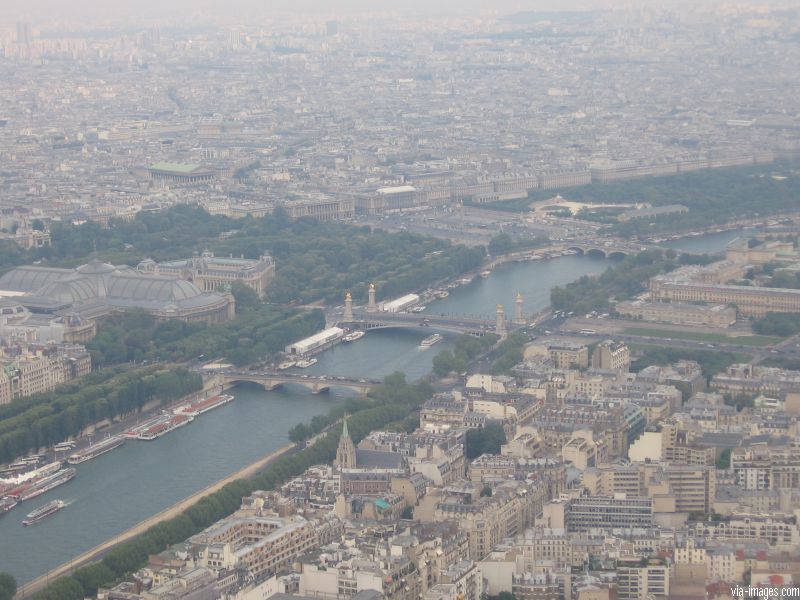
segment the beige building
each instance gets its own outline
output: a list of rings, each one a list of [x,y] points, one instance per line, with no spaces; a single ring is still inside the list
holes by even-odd
[[[49,391],[66,382],[91,372],[91,357],[83,346],[75,345],[60,345],[51,344],[44,346],[28,346],[20,353],[9,354],[9,348],[4,349],[4,357],[0,361],[0,405],[9,403],[14,400]]]
[[[800,445],[795,444],[785,445],[769,445],[765,443],[742,448],[734,448],[731,454],[731,469],[733,470],[737,485],[746,490],[767,490],[800,489]]]
[[[565,463],[568,463],[580,470],[595,466],[598,462],[597,458],[598,452],[598,444],[594,440],[591,431],[583,432],[575,432],[569,442],[562,447],[562,457]]]
[[[422,592],[422,583],[420,574],[413,562],[406,555],[392,556],[363,556],[357,550],[350,555],[343,553],[332,553],[304,558],[300,565],[299,593],[303,595],[324,600],[346,600],[360,592],[373,590],[383,594],[386,600],[419,600]]]
[[[486,556],[502,539],[518,534],[533,523],[535,517],[541,510],[545,502],[549,500],[549,486],[521,481],[509,481],[495,487],[491,497],[470,498],[466,501],[455,501],[447,495],[446,490],[436,504],[433,516],[433,521],[454,521],[467,533],[469,540],[470,556],[471,560],[479,560]],[[429,492],[427,499],[436,501]]]
[[[258,577],[271,573],[275,573],[290,566],[297,557],[319,546],[341,538],[344,530],[341,520],[331,515],[311,520],[292,513],[291,504],[280,503],[272,493],[257,492],[243,499],[242,508],[231,516],[223,519],[187,541],[199,551],[198,565],[218,572],[235,568],[244,568],[252,577]]]
[[[628,372],[630,365],[630,350],[624,343],[607,340],[597,345],[592,354],[592,367],[600,369],[621,372]]]
[[[631,496],[648,496],[654,499],[654,512],[701,513],[710,513],[716,497],[716,469],[712,466],[702,466],[650,463],[637,463],[628,465],[612,464],[604,464],[584,471],[582,482],[584,488],[591,496],[613,496],[617,494],[625,494]]]
[[[352,219],[355,215],[355,200],[350,197],[335,198],[327,197],[320,197],[318,198],[306,198],[301,200],[286,202],[280,205],[291,218],[309,217],[321,221],[328,221]]]
[[[652,277],[649,287],[651,301],[680,302],[702,302],[715,305],[724,304],[736,305],[739,315],[751,317],[763,317],[769,312],[784,312],[795,313],[800,312],[800,290],[790,289],[705,283],[697,281],[678,279],[672,279],[667,275]]]
[[[260,298],[265,297],[269,282],[275,277],[275,261],[270,255],[263,255],[257,259],[215,257],[213,253],[205,250],[201,255],[186,259],[157,263],[149,258],[141,262],[136,267],[137,271],[146,274],[181,279],[192,283],[204,292],[212,292],[227,288],[234,283],[242,283],[257,293]]]
[[[637,558],[628,560],[620,560],[617,564],[616,572],[617,576],[617,600],[647,600],[653,597],[664,597],[669,596],[670,568],[663,559],[654,559]]]
[[[683,325],[697,325],[724,328],[731,326],[736,322],[736,311],[734,307],[720,304],[709,306],[677,302],[647,302],[640,300],[616,303],[615,309],[619,314],[631,318],[645,321]]]
[[[577,368],[584,368],[588,367],[589,361],[589,356],[588,349],[585,345],[566,342],[553,343],[548,345],[547,350],[556,367],[560,369]]]
[[[481,600],[483,593],[483,579],[481,571],[472,561],[462,561],[451,566],[441,574],[441,582],[433,586],[422,596],[423,600]]]

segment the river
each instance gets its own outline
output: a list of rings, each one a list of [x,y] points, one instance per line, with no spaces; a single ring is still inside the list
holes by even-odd
[[[746,228],[706,234],[695,236],[681,238],[662,243],[661,246],[694,253],[708,253],[723,252],[727,244],[734,239],[752,234],[756,230],[751,228]]]
[[[152,442],[131,441],[108,454],[78,466],[78,475],[70,482],[16,508],[0,518],[0,571],[9,571],[21,584],[30,580],[252,462],[286,443],[289,428],[324,412],[350,392],[337,388],[329,395],[313,395],[299,387],[270,392],[249,386],[234,389],[235,401],[197,418],[192,423]],[[592,256],[570,256],[547,261],[499,265],[490,276],[452,290],[448,298],[432,302],[426,310],[437,313],[454,313],[493,316],[496,303],[504,303],[509,319],[513,314],[516,292],[524,294],[524,309],[527,315],[548,306],[550,287],[568,283],[587,273],[600,273],[612,262]],[[395,371],[405,372],[411,381],[430,372],[432,357],[441,349],[451,347],[456,336],[448,333],[440,344],[422,351],[418,344],[431,331],[388,329],[372,331],[355,343],[341,345],[318,356],[318,363],[305,370],[310,373],[355,377],[378,378]],[[57,497],[69,501],[70,506],[31,528],[20,525],[26,513]],[[700,238],[688,238],[695,244]]]

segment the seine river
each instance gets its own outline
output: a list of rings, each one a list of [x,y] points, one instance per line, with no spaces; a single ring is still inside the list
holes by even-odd
[[[748,236],[756,230],[748,228],[706,234],[698,236],[682,238],[663,243],[662,246],[695,253],[711,253],[724,251],[726,244],[739,237]]]
[[[250,463],[285,444],[290,427],[327,411],[350,392],[339,388],[326,395],[315,396],[298,387],[270,392],[251,386],[234,389],[235,401],[199,417],[194,422],[152,442],[131,441],[110,453],[78,466],[78,474],[72,481],[32,501],[24,503],[0,518],[0,570],[12,573],[21,585]],[[585,274],[602,272],[611,262],[600,258],[571,256],[548,261],[511,264],[497,267],[489,277],[452,290],[448,298],[430,303],[428,312],[493,316],[496,303],[504,303],[508,317],[512,316],[516,292],[524,294],[526,313],[538,311],[548,305],[550,287],[570,282]],[[395,371],[404,371],[411,381],[430,372],[432,357],[441,349],[451,347],[456,336],[446,333],[444,342],[422,351],[418,344],[430,331],[398,330],[372,331],[356,343],[341,345],[319,356],[319,362],[308,369],[308,373],[377,378]],[[56,515],[30,528],[20,525],[26,513],[58,497],[71,503]],[[728,240],[714,239],[713,245],[720,250]],[[682,241],[696,244],[702,240],[697,237]],[[678,240],[672,247],[682,248]]]

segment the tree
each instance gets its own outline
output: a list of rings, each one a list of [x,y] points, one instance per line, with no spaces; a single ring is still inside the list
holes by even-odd
[[[721,452],[719,457],[716,462],[716,467],[719,469],[730,469],[731,449],[727,448]]]
[[[491,238],[488,248],[490,254],[495,256],[508,253],[513,248],[513,240],[507,233],[500,233]]]
[[[413,518],[413,507],[409,506],[406,506],[403,510],[401,514],[401,519],[410,520]]]
[[[436,375],[440,377],[443,377],[447,375],[455,369],[455,358],[451,350],[443,350],[435,356],[432,362],[433,370]]]
[[[260,302],[258,295],[252,288],[240,282],[236,282],[232,284],[230,289],[231,293],[234,297],[237,311],[256,307]]]
[[[466,457],[471,460],[483,454],[500,454],[501,446],[506,443],[506,437],[505,432],[501,424],[496,422],[490,422],[484,428],[478,429],[468,429],[466,436]]]
[[[492,493],[492,489],[489,485],[485,485],[482,489],[480,493],[481,498],[482,497],[491,497],[493,492]]]
[[[488,596],[489,600],[517,600],[515,595],[513,593],[506,591],[502,591],[496,596]]]
[[[17,592],[17,585],[13,576],[5,572],[0,572],[0,600],[11,600]]]
[[[291,442],[298,443],[304,441],[311,437],[314,433],[309,426],[303,423],[300,423],[295,426],[289,430],[289,438]]]

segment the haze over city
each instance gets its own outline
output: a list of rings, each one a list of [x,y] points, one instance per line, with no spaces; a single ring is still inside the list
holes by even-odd
[[[800,8],[795,1],[642,0],[373,2],[33,0],[0,3],[0,539],[0,600],[737,600],[800,595]]]

